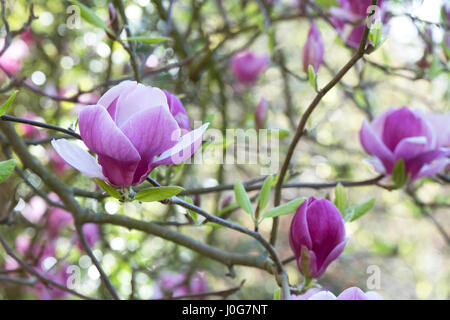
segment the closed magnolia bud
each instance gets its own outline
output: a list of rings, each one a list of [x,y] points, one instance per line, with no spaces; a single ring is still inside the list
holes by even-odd
[[[300,206],[295,215],[291,224],[289,238],[291,248],[295,255],[299,271],[305,276],[315,278],[320,277],[325,271],[329,264],[337,258],[344,250],[347,240],[345,236],[345,231],[344,222],[341,214],[334,204],[325,199],[316,199],[312,196]]]
[[[303,68],[304,72],[308,72],[309,65],[312,65],[316,73],[318,71],[320,66],[323,62],[324,56],[324,44],[319,30],[316,23],[312,22],[311,26],[309,31],[307,40],[303,49]]]
[[[255,126],[256,130],[263,129],[265,126],[265,121],[266,123],[268,105],[267,101],[263,96],[260,101],[255,111],[255,117],[254,122],[255,120]]]

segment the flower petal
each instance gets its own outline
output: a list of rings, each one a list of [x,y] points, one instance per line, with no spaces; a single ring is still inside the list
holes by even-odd
[[[434,175],[442,171],[449,165],[450,165],[450,159],[446,158],[445,158],[432,162],[434,163],[428,164],[423,166],[417,174],[417,175],[412,178],[411,183],[420,178],[433,176]]]
[[[329,291],[321,291],[311,296],[308,300],[336,300],[336,296],[332,293]]]
[[[102,167],[99,165],[94,157],[74,143],[68,141],[64,139],[57,140],[52,140],[51,144],[59,155],[71,166],[81,172],[85,175],[91,178],[98,178],[104,180],[106,179],[102,172]]]
[[[316,200],[313,196],[307,200],[303,202],[297,210],[291,223],[289,238],[289,241],[291,249],[294,253],[297,258],[301,256],[301,246],[303,245],[308,248],[312,248],[312,242],[308,228],[307,217],[306,212],[310,203]]]
[[[153,162],[154,157],[173,147],[180,140],[180,129],[176,121],[166,106],[157,106],[159,107],[149,108],[136,114],[127,121],[121,128],[122,132],[128,137],[141,156],[141,160],[135,172],[134,183],[138,183],[147,176],[151,169],[149,165]]]
[[[164,106],[168,109],[167,99],[164,93],[159,88],[137,84],[137,86],[132,90],[122,93],[118,99],[117,102],[116,112],[114,121],[115,121],[118,127],[120,127],[126,123],[135,114],[147,109],[160,106]]]
[[[414,180],[417,178],[416,176],[421,170],[424,166],[434,161],[445,157],[450,156],[450,148],[440,148],[440,149],[428,151],[406,161],[405,162],[405,167],[407,173],[411,174],[411,179]]]
[[[104,175],[108,178],[109,182],[116,186],[130,186],[133,182],[134,174],[141,158],[137,150],[125,135],[115,124],[106,109],[102,106],[88,106],[83,109],[80,114],[79,123],[81,137],[90,150],[98,154],[98,161],[102,167]]]
[[[397,146],[403,139],[411,137],[426,136],[429,142],[433,140],[432,133],[426,121],[424,121],[423,117],[404,106],[391,113],[385,120],[382,138],[383,143],[393,152]]]
[[[137,86],[137,82],[135,81],[126,80],[108,90],[108,91],[104,93],[97,103],[99,105],[101,105],[107,109],[113,119],[115,118],[116,106],[117,100],[121,94],[131,91]]]
[[[316,277],[320,277],[325,271],[330,264],[341,255],[342,251],[343,252],[348,241],[347,237],[345,240],[340,243],[333,249],[322,263],[320,267],[321,268],[317,270]]]
[[[202,126],[182,136],[178,143],[170,149],[166,151],[157,159],[152,166],[155,167],[161,165],[166,165],[179,164],[188,159],[194,154],[201,145],[204,134],[210,123],[207,123]]]
[[[423,136],[419,137],[415,137],[407,138],[401,141],[400,142],[395,149],[394,154],[396,159],[401,159],[405,160],[413,158],[420,154],[424,152],[427,145],[427,138]]]
[[[83,140],[90,150],[100,155],[104,155],[116,159],[129,162],[135,162],[141,160],[138,152],[130,141],[126,136],[115,124],[105,108],[99,105],[94,106],[87,106],[80,112],[79,123],[80,133]]]
[[[363,121],[362,127],[360,131],[360,139],[364,149],[370,154],[379,158],[382,162],[387,172],[391,172],[394,164],[394,157],[392,152],[386,147],[373,129],[368,123],[365,118]]]
[[[352,287],[343,291],[337,298],[337,300],[368,300],[368,299],[365,294],[362,290],[356,287]]]

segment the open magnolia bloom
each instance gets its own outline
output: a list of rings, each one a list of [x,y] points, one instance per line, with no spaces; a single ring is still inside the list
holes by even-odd
[[[450,162],[447,157],[450,156],[448,122],[448,116],[442,115],[426,116],[417,111],[413,111],[406,107],[398,109],[390,109],[379,115],[370,123],[364,119],[360,133],[360,138],[363,148],[375,158],[368,160],[374,167],[379,172],[386,175],[391,175],[396,164],[401,158],[404,162],[406,174],[410,176],[410,183],[419,178],[433,175],[444,169]]]
[[[204,125],[183,135],[180,126],[169,108],[168,101],[164,92],[158,88],[139,84],[134,81],[124,81],[106,92],[99,100],[97,104],[84,107],[80,113],[78,122],[81,137],[83,141],[90,150],[98,155],[98,161],[86,151],[74,143],[61,139],[52,141],[53,146],[57,152],[67,163],[87,176],[104,180],[117,187],[126,187],[142,183],[153,169],[160,165],[168,165],[179,164],[191,157],[194,152],[201,146],[203,136],[209,124]],[[177,113],[181,112],[177,107]]]

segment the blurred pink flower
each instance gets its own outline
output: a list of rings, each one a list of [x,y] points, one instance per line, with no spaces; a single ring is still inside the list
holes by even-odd
[[[23,59],[29,54],[29,50],[27,44],[22,40],[16,37],[5,51],[0,57],[0,65],[8,72],[14,74],[12,75],[17,75],[22,68],[23,63]],[[2,50],[5,43],[5,39],[0,39],[0,50]],[[0,70],[0,78],[4,78],[7,76]]]
[[[48,207],[47,208],[47,204],[41,197],[35,196],[31,198],[29,202],[22,211],[22,214],[26,219],[35,224],[38,223],[46,211]]]
[[[319,72],[318,71],[320,67],[323,62],[324,56],[324,44],[319,30],[315,22],[312,22],[311,26],[309,31],[307,40],[303,48],[303,69],[305,73],[308,73],[309,64],[313,66],[315,72]]]
[[[267,55],[260,56],[253,53],[249,51],[242,51],[233,55],[231,62],[231,69],[238,81],[239,81],[243,84],[250,85],[254,84],[257,80],[259,76],[267,67],[269,63],[269,59]]]

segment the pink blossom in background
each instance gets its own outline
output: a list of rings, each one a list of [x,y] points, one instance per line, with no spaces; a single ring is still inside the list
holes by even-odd
[[[257,130],[265,128],[265,124],[267,119],[268,101],[263,97],[262,97],[255,111],[254,118],[255,123],[255,127]]]
[[[337,259],[344,249],[347,242],[345,235],[345,231],[344,222],[341,214],[334,204],[325,199],[316,199],[312,196],[308,200],[304,201],[297,211],[292,221],[290,229],[289,238],[290,246],[297,260],[297,264],[300,272],[306,276],[317,278],[323,274],[330,263]],[[306,250],[309,258],[309,266],[307,265],[305,270],[303,261],[302,250]]]
[[[448,165],[449,161],[450,149],[446,148],[448,144],[448,115],[436,116],[438,115],[426,116],[417,111],[410,110],[407,106],[397,109],[393,108],[386,111],[379,115],[370,123],[364,119],[360,133],[360,137],[361,143],[366,152],[373,156],[369,161],[379,173],[387,175],[391,175],[394,167],[398,160],[403,159],[405,166],[406,173],[410,175],[410,183],[420,178],[433,175],[444,169]]]
[[[264,55],[257,55],[249,51],[242,51],[233,55],[231,62],[231,69],[237,80],[246,85],[251,85],[255,83],[259,77],[262,72],[266,69],[269,64],[269,60],[268,56]]]
[[[8,72],[14,75],[18,74],[22,68],[23,64],[23,60],[27,57],[29,53],[29,49],[25,41],[17,38],[11,42],[9,46],[5,51],[0,57],[0,65]],[[0,50],[2,50],[5,44],[5,39],[0,39]],[[0,71],[0,79],[7,78],[3,71]]]
[[[25,234],[22,234],[18,236],[15,241],[15,248],[20,255],[24,256],[28,251],[30,247],[31,243],[31,239],[29,235]]]
[[[29,202],[22,211],[22,215],[30,222],[35,224],[39,222],[48,208],[47,204],[41,197],[35,196],[31,198]]]
[[[205,132],[209,124],[204,125],[182,136],[180,126],[170,111],[166,97],[163,91],[157,88],[143,85],[132,81],[125,81],[106,92],[95,105],[84,107],[80,113],[79,120],[80,135],[87,147],[98,155],[98,161],[87,152],[75,144],[64,139],[52,140],[52,145],[58,153],[67,163],[87,176],[104,180],[115,186],[126,187],[142,183],[153,169],[160,165],[166,165],[179,164],[191,157],[194,152],[200,147]]]
[[[59,176],[63,175],[69,168],[69,166],[59,155],[59,154],[52,149],[48,152],[50,156],[50,164],[54,173]]]
[[[309,65],[312,65],[316,73],[320,67],[323,62],[324,56],[324,44],[319,30],[315,22],[312,22],[308,35],[307,40],[303,48],[303,68],[304,72],[308,72]]]
[[[358,48],[362,39],[365,27],[366,19],[368,15],[368,8],[371,6],[372,0],[360,0],[356,1],[352,0],[338,0],[339,7],[330,7],[331,21],[345,43],[349,46],[354,48]],[[384,24],[386,20],[385,0],[378,0],[378,10],[374,18],[380,18]]]
[[[62,229],[70,225],[73,226],[73,218],[71,214],[65,210],[57,207],[53,207],[49,212],[47,219],[46,229],[46,233],[49,239],[53,239],[59,236]]]
[[[67,296],[69,294],[65,291],[50,285],[49,287],[48,287],[40,282],[38,282],[34,290],[37,295],[39,300],[56,300],[61,299]],[[67,286],[67,282],[70,275],[67,270],[70,265],[66,264],[62,266],[56,266],[55,269],[51,269],[48,273],[45,274],[46,278],[51,280],[62,285]]]
[[[89,247],[93,247],[100,239],[100,228],[97,224],[91,223],[87,223],[83,225],[82,229],[87,242],[89,246]],[[77,245],[79,249],[84,251],[84,249],[82,245],[80,240],[78,240]]]
[[[36,126],[31,125],[22,123],[17,123],[17,127],[23,138],[28,139],[39,139],[47,137],[47,133],[43,130],[38,129]],[[44,120],[32,112],[28,112],[21,116],[21,118],[28,120],[43,122]]]
[[[187,275],[182,272],[177,273],[175,272],[165,272],[161,274],[159,281],[158,280],[153,299],[160,299],[172,297],[179,297],[187,295],[194,295],[203,293],[208,292],[209,287],[207,282],[202,272],[198,272],[194,275],[193,275],[190,280],[187,284]]]

